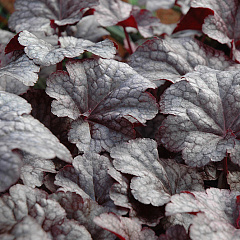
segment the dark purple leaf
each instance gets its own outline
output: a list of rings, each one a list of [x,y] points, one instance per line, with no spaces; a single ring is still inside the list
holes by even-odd
[[[72,125],[72,129],[69,134],[70,141],[77,144],[80,151],[86,151],[89,147],[100,152],[102,148],[108,150],[113,146],[118,143],[135,137],[134,124],[144,124],[148,119],[152,119],[157,113],[157,106],[153,97],[149,94],[143,92],[148,88],[155,88],[154,84],[139,75],[130,67],[126,64],[112,60],[100,59],[89,59],[82,61],[74,61],[70,62],[66,65],[68,72],[59,71],[51,75],[47,83],[47,94],[56,99],[52,104],[52,112],[59,117],[67,116],[75,120]]]
[[[184,227],[180,225],[175,225],[167,229],[166,234],[161,234],[158,239],[159,240],[189,240],[190,238],[188,236]]]
[[[9,20],[9,27],[13,30],[17,32],[24,30],[35,31],[36,29],[40,31],[45,31],[51,33],[50,20],[53,20],[54,24],[58,26],[62,26],[76,24],[82,17],[84,13],[83,9],[92,7],[98,4],[98,0],[67,0],[63,1],[53,0],[15,0],[15,12],[11,16]]]
[[[240,150],[239,131],[239,89],[240,85],[239,80],[239,71],[219,71],[204,67],[200,67],[197,72],[190,73],[184,76],[183,80],[172,85],[162,96],[160,103],[161,112],[165,114],[172,114],[164,120],[160,129],[160,142],[170,150],[175,152],[182,151],[182,155],[187,164],[193,166],[203,166],[211,161],[215,162],[220,161],[226,156],[226,153],[230,153],[231,159],[233,163],[240,164],[239,159]]]

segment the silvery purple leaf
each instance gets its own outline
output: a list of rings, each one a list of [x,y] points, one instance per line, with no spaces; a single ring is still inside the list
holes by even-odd
[[[4,233],[0,234],[0,238],[4,240],[23,239],[47,240],[51,240],[52,238],[43,230],[41,225],[32,217],[28,216],[25,217],[14,225],[7,233]]]
[[[194,189],[197,190],[203,190],[203,181],[200,175],[195,170],[183,165],[177,164],[174,160],[168,159],[158,159],[157,143],[153,140],[147,139],[136,139],[112,148],[110,153],[112,158],[114,159],[113,164],[115,168],[123,173],[130,174],[134,176],[131,180],[130,186],[132,195],[139,201],[145,204],[151,204],[154,206],[161,206],[169,202],[171,195],[178,193],[184,190]]]
[[[33,218],[41,227],[46,232],[50,231],[53,226],[57,224],[65,218],[66,214],[64,209],[54,200],[48,199],[48,194],[42,190],[36,189],[22,185],[18,184],[10,188],[9,193],[2,195],[0,199],[0,225],[1,233],[6,233],[16,226],[15,224],[21,223],[25,218],[29,216]]]
[[[144,91],[149,88],[155,88],[155,85],[148,80],[139,75],[130,67],[127,64],[112,60],[102,59],[87,59],[82,61],[72,61],[66,64],[67,72],[59,71],[51,75],[47,82],[47,87],[46,91],[48,95],[56,99],[52,104],[52,112],[59,117],[67,116],[75,121],[72,124],[72,129],[69,134],[69,139],[74,143],[76,143],[80,151],[86,151],[89,147],[100,152],[102,148],[108,150],[116,144],[135,137],[134,124],[144,124],[148,119],[152,119],[157,113],[157,106],[152,96]],[[87,137],[82,139],[83,130]],[[89,130],[91,134],[91,139],[89,139]],[[86,145],[90,142],[90,146]]]
[[[67,219],[63,219],[65,220],[60,222],[59,223],[52,227],[51,232],[54,240],[71,240],[75,239],[82,240],[92,240],[92,238],[90,234],[85,227],[78,222],[72,219],[71,220]]]
[[[164,40],[156,38],[151,40],[146,41],[143,45],[139,46],[137,50],[131,55],[129,64],[136,71],[143,76],[154,82],[160,86],[165,82],[161,80],[168,80],[175,83],[180,77],[189,72],[193,72],[195,67],[199,65],[204,65],[214,69],[221,70],[225,70],[232,66],[238,67],[238,64],[234,64],[223,52],[214,49],[198,41],[191,38],[186,38],[168,39]]]
[[[122,214],[124,214],[128,213],[129,217],[130,218],[137,222],[141,224],[144,224],[150,226],[156,226],[164,216],[161,208],[159,207],[155,207],[149,204],[147,205],[143,204],[139,202],[132,196],[130,186],[130,179],[114,169],[115,168],[110,168],[109,171],[110,176],[117,182],[113,184],[113,185],[110,191],[110,196],[116,206],[118,206],[123,209],[121,210],[123,211],[127,210],[128,211]]]
[[[0,106],[1,132],[0,130],[1,140],[0,148],[1,150],[1,158],[0,163],[2,171],[1,172],[0,190],[4,191],[18,180],[22,163],[18,154],[12,151],[14,149],[19,149],[43,158],[49,159],[57,157],[68,162],[73,161],[70,153],[59,141],[53,134],[38,121],[28,114],[31,112],[31,106],[24,99],[13,94],[1,91],[0,96],[1,102]]]
[[[197,69],[198,71],[185,75],[182,81],[176,83],[169,87],[162,96],[160,102],[161,113],[170,114],[163,122],[159,132],[159,141],[170,150],[175,152],[182,151],[182,157],[188,165],[195,166],[203,166],[212,161],[214,162],[221,161],[229,152],[232,162],[239,165],[240,146],[239,135],[239,128],[240,124],[239,113],[239,89],[240,85],[239,78],[239,71],[219,71],[208,68],[202,66]]]
[[[70,33],[73,33],[71,35],[77,38],[81,38],[89,40],[95,42],[101,39],[103,36],[108,35],[109,35],[109,32],[102,27],[101,26],[97,20],[95,15],[90,15],[81,19],[81,21],[75,26],[70,27],[69,29]]]
[[[60,192],[55,193],[50,196],[50,198],[55,200],[65,209],[67,216],[68,219],[74,220],[76,221],[85,227],[91,235],[92,239],[101,240],[115,240],[114,235],[102,229],[93,222],[93,219],[97,216],[98,216],[102,213],[108,212],[108,208],[103,207],[99,205],[94,201],[90,199],[84,199],[79,195],[75,193],[69,192],[64,192],[58,191]]]
[[[38,78],[38,74],[37,74],[40,70],[40,68],[34,64],[35,63],[31,60],[25,55],[20,54],[20,56],[15,55],[11,53],[5,55],[4,50],[5,45],[1,45],[0,48],[0,89],[11,93],[20,94],[26,92],[28,88],[28,86],[32,86],[37,82]]]
[[[15,12],[11,16],[9,20],[9,27],[13,30],[17,32],[24,30],[35,31],[36,29],[47,32],[47,33],[51,33],[50,20],[53,20],[55,25],[59,26],[72,25],[77,23],[82,17],[84,13],[83,9],[92,7],[98,5],[98,0],[67,0],[63,1],[55,0],[15,0]]]
[[[133,220],[126,217],[122,217],[117,215],[113,213],[104,213],[99,216],[94,218],[94,222],[101,227],[113,233],[122,239],[127,240],[135,239],[140,240],[146,240],[144,239],[153,240],[157,240],[157,237],[152,229],[146,228],[147,227],[142,228],[141,224],[138,223]]]
[[[85,51],[89,51],[104,58],[113,58],[116,51],[113,42],[107,39],[101,42],[95,43],[88,40],[73,38],[75,37],[60,37],[59,40],[61,46],[54,46],[47,42],[42,39],[37,38],[35,35],[25,30],[19,34],[18,40],[21,45],[25,46],[24,50],[28,57],[33,60],[36,64],[48,66],[55,64],[62,61],[65,57],[72,58],[76,57],[80,55]]]
[[[101,25],[106,27],[116,25],[117,23],[127,19],[130,17],[130,14],[132,10],[132,5],[122,1],[118,0],[114,0],[110,1],[106,0],[99,0],[100,4],[95,8],[94,16],[95,15],[98,21]]]
[[[167,9],[172,8],[174,6],[175,0],[139,0],[138,3],[140,5],[145,5],[146,9],[151,10],[149,11],[154,11],[160,8]]]
[[[22,159],[23,164],[21,168],[20,178],[22,179],[24,185],[26,185],[33,188],[37,186],[39,187],[43,184],[44,174],[46,172],[56,173],[55,166],[53,162],[53,161],[38,157],[28,154],[24,153],[24,155]]]
[[[237,207],[237,197],[240,193],[240,192],[223,189],[210,188],[205,191],[207,192],[189,192],[177,194],[171,197],[171,202],[166,205],[166,216],[173,215],[179,213],[187,213],[196,215],[193,220],[193,223],[190,228],[190,237],[195,240],[200,240],[200,236],[210,240],[219,237],[219,239],[235,239],[234,235],[239,237],[239,233],[240,231],[236,229],[236,221],[238,216]]]
[[[82,156],[78,156],[74,158],[73,162],[73,166],[67,166],[60,170],[56,176],[55,184],[61,187],[59,190],[75,192],[84,198],[88,198],[94,200],[99,204],[104,206],[113,207],[112,201],[109,196],[109,191],[112,186],[114,182],[112,178],[108,174],[107,170],[111,165],[109,158],[99,155],[99,154],[87,152]]]

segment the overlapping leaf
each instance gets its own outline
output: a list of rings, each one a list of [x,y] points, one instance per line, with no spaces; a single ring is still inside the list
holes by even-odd
[[[234,45],[232,52],[235,57],[239,62],[240,58],[240,53],[235,47],[240,39],[239,22],[240,13],[239,8],[239,1],[224,0],[216,1],[217,0],[211,1],[197,1],[195,0],[191,2],[191,8],[189,12],[183,20],[176,29],[176,31],[187,29],[195,29],[196,26],[189,24],[190,19],[195,18],[198,22],[203,32],[209,36],[209,37],[218,41],[221,43],[225,44],[225,43]],[[201,14],[204,10],[205,14]]]
[[[52,19],[57,26],[62,26],[76,24],[82,17],[84,13],[84,8],[90,8],[98,4],[98,0],[68,0],[64,1],[52,0],[15,0],[15,12],[11,16],[9,20],[9,27],[13,30],[17,32],[24,30],[35,31],[35,30],[42,31],[51,32],[50,21]]]
[[[3,52],[0,56],[0,88],[1,90],[17,94],[20,94],[26,92],[28,88],[27,86],[33,86],[37,81],[38,80],[38,76],[37,72],[39,72],[40,68],[34,64],[34,62],[24,55],[20,56],[17,57],[12,54],[7,54],[7,57]]]
[[[148,239],[149,240],[157,240],[157,237],[152,229],[146,228],[142,228],[141,224],[138,223],[133,221],[133,220],[126,217],[117,216],[116,214],[110,213],[104,213],[99,216],[94,218],[94,222],[98,225],[107,230],[114,233],[116,236],[123,240],[129,240],[133,239],[142,240]]]
[[[75,37],[60,37],[59,41],[61,45],[60,47],[56,47],[45,41],[41,39],[39,39],[33,34],[25,30],[19,34],[18,40],[21,45],[25,46],[24,50],[28,57],[33,60],[36,64],[48,66],[55,64],[62,61],[65,57],[72,58],[76,57],[80,55],[85,51],[91,52],[104,58],[113,58],[116,51],[113,42],[107,39],[101,42],[95,43],[88,40],[73,38]]]
[[[166,209],[166,215],[173,215],[179,213],[183,213],[198,214],[194,217],[192,226],[190,228],[190,235],[191,239],[195,240],[206,239],[238,239],[240,231],[235,228],[238,215],[237,214],[237,205],[236,198],[240,193],[236,191],[223,190],[212,188],[206,190],[206,192],[193,192],[183,193],[177,194],[171,197],[171,202],[167,204]]]
[[[164,120],[160,129],[160,140],[166,147],[172,151],[182,151],[182,155],[188,165],[195,166],[203,166],[212,161],[221,161],[229,152],[233,163],[239,164],[240,145],[239,136],[239,109],[240,105],[239,90],[240,86],[239,77],[239,71],[217,71],[204,67],[200,67],[197,72],[185,75],[185,80],[176,83],[166,90],[160,101],[162,114],[172,114]]]
[[[102,229],[93,222],[93,219],[103,213],[108,212],[108,208],[103,207],[99,205],[94,201],[90,199],[84,199],[79,195],[75,193],[67,192],[68,193],[62,192],[61,191],[51,195],[51,199],[55,199],[65,210],[67,214],[67,218],[72,220],[72,219],[76,221],[87,229],[91,235],[93,240],[114,240],[114,235]]]
[[[159,85],[163,84],[164,82],[159,80],[169,80],[173,82],[176,82],[178,78],[187,73],[194,71],[194,68],[199,65],[204,65],[214,69],[220,70],[224,70],[232,66],[238,66],[220,51],[214,49],[198,41],[191,38],[184,38],[170,39],[163,40],[155,38],[147,41],[142,45],[131,55],[129,64],[140,74]]]
[[[198,175],[196,171],[183,165],[178,164],[173,160],[170,159],[166,160],[158,158],[157,144],[155,141],[148,139],[138,139],[136,140],[132,140],[127,143],[124,143],[113,148],[110,153],[114,159],[113,164],[117,170],[134,176],[131,181],[130,189],[133,195],[137,200],[145,204],[151,204],[154,206],[162,206],[170,200],[171,195],[181,191],[190,189],[203,190],[203,182],[200,175]]]
[[[75,26],[70,27],[71,36],[73,36],[77,38],[81,38],[89,40],[95,42],[101,39],[103,36],[108,35],[109,35],[109,32],[102,27],[101,26],[97,20],[95,15],[90,15],[81,19],[81,21]]]
[[[133,27],[139,30],[143,37],[149,37],[153,36],[153,26],[157,26],[161,23],[158,18],[152,16],[152,13],[145,9],[141,9],[136,6],[133,7],[132,5],[119,0],[107,1],[109,0],[100,0],[100,4],[96,8],[95,15],[98,21],[101,25],[105,27],[110,26],[117,25],[125,27]]]
[[[155,226],[159,223],[161,218],[163,218],[163,212],[161,207],[156,207],[149,204],[147,205],[141,203],[134,198],[131,193],[130,184],[130,179],[119,172],[117,171],[113,168],[113,167],[109,169],[109,173],[112,178],[118,182],[114,183],[110,191],[110,196],[112,200],[113,200],[115,205],[121,207],[123,211],[126,209],[125,213],[123,212],[122,211],[122,215],[124,215],[128,213],[129,217],[130,218],[137,222],[141,224],[144,224],[150,226]]]
[[[4,195],[0,198],[0,223],[1,232],[7,232],[14,227],[14,225],[24,220],[25,217],[29,216],[35,219],[38,224],[42,225],[43,230],[47,232],[50,231],[53,226],[65,218],[66,214],[64,209],[56,201],[48,199],[48,194],[45,192],[37,189],[33,189],[29,187],[22,185],[18,184],[10,188],[9,193]]]
[[[116,24],[129,18],[132,10],[132,5],[119,0],[107,1],[109,0],[99,0],[100,4],[96,7],[94,15],[95,15],[99,23],[103,26],[111,26],[116,25]],[[134,22],[131,24],[135,24]]]
[[[1,158],[0,163],[1,167],[0,176],[0,190],[3,191],[5,190],[18,180],[22,163],[18,155],[11,150],[15,149],[23,150],[31,154],[44,158],[49,159],[56,157],[71,163],[72,158],[70,153],[49,130],[31,116],[29,114],[31,110],[31,106],[22,98],[10,93],[4,92],[0,92],[0,97],[1,101],[0,108],[1,130],[0,134],[1,138],[0,146],[1,152]]]
[[[56,177],[55,185],[61,186],[60,190],[75,192],[84,198],[88,198],[96,201],[101,205],[112,207],[112,202],[109,196],[109,191],[114,182],[112,178],[108,174],[107,170],[111,165],[110,161],[107,157],[101,156],[99,154],[87,152],[82,156],[75,157],[73,162],[73,166],[67,166],[60,170]]]
[[[47,94],[56,99],[52,104],[52,112],[60,117],[67,116],[75,120],[72,125],[72,129],[69,134],[70,141],[77,143],[78,148],[82,151],[88,150],[90,144],[91,149],[99,151],[103,148],[108,150],[113,146],[118,143],[135,137],[135,132],[133,129],[133,123],[145,123],[147,119],[152,119],[157,113],[157,106],[153,97],[149,94],[143,92],[148,88],[155,88],[155,85],[148,80],[139,75],[130,67],[126,64],[112,60],[100,59],[91,59],[82,61],[72,61],[66,65],[68,72],[59,71],[50,76],[47,83]]]
[[[25,153],[23,158],[22,160],[23,164],[21,168],[20,177],[25,185],[26,185],[33,188],[37,186],[40,187],[43,183],[44,173],[47,172],[56,173],[55,166],[53,162],[53,161],[30,155]]]

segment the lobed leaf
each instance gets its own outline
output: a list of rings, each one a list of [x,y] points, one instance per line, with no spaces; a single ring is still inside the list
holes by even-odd
[[[202,237],[208,239],[212,239],[216,238],[221,239],[234,239],[238,236],[239,238],[239,231],[235,227],[236,217],[237,203],[236,198],[240,193],[236,191],[231,191],[223,189],[210,188],[205,191],[207,192],[190,192],[182,193],[175,195],[171,197],[171,202],[166,205],[166,216],[173,215],[179,213],[184,213],[197,214],[194,218],[192,224],[190,228],[190,237],[195,240],[202,239]]]
[[[1,139],[0,145],[1,153],[1,158],[0,163],[1,167],[0,176],[0,190],[4,191],[18,180],[22,163],[18,155],[11,150],[19,149],[43,158],[50,159],[56,157],[71,163],[72,158],[70,153],[59,141],[52,133],[39,122],[31,116],[29,114],[31,110],[31,106],[22,98],[10,93],[4,92],[0,92],[0,109],[1,129],[0,133]]]
[[[60,47],[53,46],[53,45],[43,40],[38,38],[33,34],[25,30],[19,34],[18,40],[21,45],[25,46],[24,50],[28,57],[33,60],[36,64],[48,66],[61,62],[65,57],[69,58],[73,58],[81,55],[84,51],[88,51],[100,56],[104,58],[113,58],[116,51],[113,42],[108,39],[101,42],[96,43],[90,42],[92,41],[82,39],[78,39],[74,37],[69,37],[67,36],[58,38],[61,45]]]
[[[107,171],[111,163],[109,159],[96,153],[87,152],[82,156],[78,156],[74,158],[73,162],[73,166],[67,166],[60,170],[56,176],[55,184],[62,187],[59,190],[75,192],[84,198],[88,198],[94,200],[99,204],[105,206],[113,207],[112,201],[109,196],[109,191],[115,181],[109,176]]]
[[[142,228],[140,224],[126,217],[122,217],[112,213],[104,213],[97,217],[94,218],[94,222],[101,227],[113,233],[118,237],[123,240],[129,240],[134,239],[143,240],[147,239],[152,240],[156,240],[157,238],[153,230],[148,228]]]
[[[51,75],[47,82],[47,87],[46,91],[48,95],[56,99],[52,104],[52,112],[59,117],[67,116],[74,120],[72,124],[72,129],[69,133],[69,140],[76,143],[80,151],[86,151],[90,148],[99,152],[102,148],[108,150],[114,145],[122,141],[130,139],[135,137],[135,132],[133,128],[133,124],[144,124],[148,119],[152,119],[157,113],[157,106],[153,97],[149,94],[143,92],[148,88],[155,88],[154,84],[139,75],[130,67],[126,64],[112,60],[102,59],[90,59],[81,61],[72,61],[66,64],[68,72],[57,72]]]
[[[161,80],[168,80],[174,83],[179,80],[180,77],[190,72],[193,72],[195,68],[199,65],[204,65],[214,69],[221,70],[226,70],[230,67],[238,67],[238,65],[228,58],[222,51],[216,50],[194,39],[184,37],[186,38],[181,38],[173,39],[169,38],[164,40],[156,38],[147,41],[138,48],[131,56],[129,62],[130,66],[136,71],[143,76],[154,82],[159,86],[165,83]]]
[[[164,120],[160,129],[160,140],[166,147],[172,151],[182,151],[182,155],[187,164],[193,166],[203,166],[210,162],[221,161],[229,152],[233,163],[239,164],[239,129],[239,71],[219,71],[210,69],[205,67],[200,67],[198,72],[190,73],[184,76],[183,81],[177,82],[164,92],[160,101],[161,108],[161,112],[165,114],[172,114]]]
[[[136,139],[112,148],[110,153],[112,158],[114,158],[113,165],[117,170],[134,176],[131,180],[130,188],[133,195],[137,200],[145,204],[151,204],[154,206],[161,206],[168,202],[174,193],[190,189],[203,190],[203,182],[200,175],[198,175],[196,171],[183,165],[178,164],[173,160],[169,159],[167,160],[158,158],[157,144],[155,141],[148,139]]]
[[[84,13],[83,9],[92,7],[98,4],[98,0],[68,0],[64,1],[52,0],[16,0],[14,5],[15,11],[10,17],[9,22],[9,26],[13,31],[19,32],[25,30],[34,31],[37,29],[40,31],[44,31],[51,34],[50,20],[53,20],[54,24],[58,26],[62,26],[75,24],[82,18]]]

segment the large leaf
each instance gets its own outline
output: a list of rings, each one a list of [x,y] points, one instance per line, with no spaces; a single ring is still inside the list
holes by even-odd
[[[52,133],[39,122],[31,116],[29,114],[31,110],[31,106],[24,99],[13,94],[0,91],[0,97],[1,101],[0,108],[1,130],[0,134],[1,138],[0,146],[1,152],[1,158],[0,163],[1,167],[0,176],[0,190],[4,191],[15,182],[18,180],[22,163],[18,155],[11,150],[18,149],[23,150],[31,154],[47,159],[57,157],[68,162],[73,161],[70,153],[59,141]]]
[[[195,170],[183,165],[178,164],[173,160],[169,159],[167,160],[158,158],[157,144],[155,141],[148,139],[136,139],[115,147],[110,151],[111,155],[114,159],[113,164],[116,169],[121,172],[133,175],[130,186],[133,196],[139,201],[145,204],[151,204],[154,206],[161,206],[168,202],[173,194],[178,193],[184,190],[194,189],[197,190],[203,190],[203,182],[200,175]]]
[[[240,230],[238,230],[233,226],[236,226],[237,214],[237,203],[236,198],[240,193],[236,191],[223,190],[212,188],[206,190],[206,192],[189,192],[177,194],[171,197],[171,202],[167,204],[166,209],[166,215],[173,215],[179,213],[184,213],[197,214],[197,216],[193,218],[193,223],[190,228],[190,235],[191,239],[195,240],[206,239],[224,239],[228,240],[233,239],[238,239],[240,234]]]
[[[70,141],[77,143],[78,148],[82,151],[88,150],[89,146],[97,151],[101,151],[102,148],[108,150],[113,146],[118,143],[135,137],[135,132],[133,129],[133,123],[137,123],[144,124],[146,120],[151,119],[157,114],[157,106],[153,97],[149,94],[143,92],[148,88],[155,88],[154,84],[136,73],[133,69],[126,64],[112,60],[100,59],[89,59],[82,61],[75,61],[69,62],[66,66],[68,72],[59,71],[51,75],[47,82],[47,94],[56,99],[52,104],[52,112],[60,117],[67,116],[75,120],[72,125],[72,129],[69,134]]]
[[[101,42],[96,43],[90,42],[92,41],[82,39],[78,39],[74,37],[67,37],[69,36],[59,38],[60,46],[57,47],[43,40],[38,38],[33,34],[25,30],[19,34],[18,40],[21,45],[25,46],[24,50],[28,57],[33,60],[36,64],[48,66],[55,64],[62,61],[65,57],[72,58],[76,57],[80,55],[85,51],[91,52],[104,58],[113,58],[116,51],[113,43],[108,39]]]
[[[165,83],[160,79],[176,82],[178,78],[187,73],[194,71],[194,68],[199,65],[204,65],[214,69],[220,70],[224,70],[232,66],[239,66],[225,56],[223,52],[214,49],[198,41],[191,38],[183,38],[171,39],[171,38],[164,40],[155,38],[147,41],[143,44],[131,55],[129,64],[140,74],[145,77],[159,85]]]
[[[186,163],[192,166],[203,166],[212,161],[221,161],[229,152],[232,161],[239,165],[240,146],[239,135],[239,122],[240,124],[239,113],[240,102],[239,91],[240,86],[239,77],[239,71],[217,71],[204,67],[200,67],[198,72],[186,74],[183,80],[174,84],[164,92],[160,101],[160,107],[163,114],[172,114],[164,120],[160,129],[160,141],[169,149],[176,152],[181,151]]]
[[[24,30],[34,31],[39,30],[37,31],[42,31],[51,32],[50,21],[51,20],[58,26],[62,26],[76,24],[82,17],[84,13],[83,9],[92,7],[98,4],[98,0],[67,0],[63,1],[55,0],[15,0],[15,12],[11,16],[9,20],[9,27],[13,30],[17,32]]]
[[[116,214],[110,213],[104,213],[99,216],[94,218],[94,222],[98,225],[107,230],[113,233],[122,240],[129,240],[133,239],[142,240],[148,239],[149,240],[157,240],[157,238],[153,230],[148,228],[142,228],[140,224],[126,217],[117,216]]]

